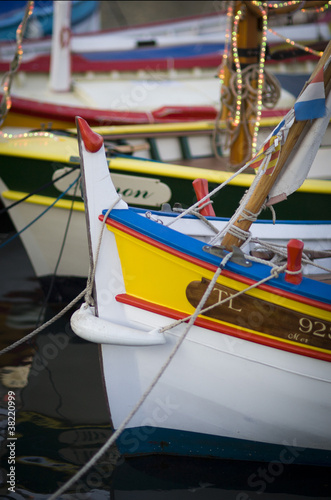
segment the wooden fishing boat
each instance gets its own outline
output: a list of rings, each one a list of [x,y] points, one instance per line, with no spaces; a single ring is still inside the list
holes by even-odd
[[[79,186],[77,186],[79,159],[77,136],[70,133],[62,134],[49,131],[32,131],[28,133],[2,135],[0,143],[0,196],[23,243],[38,277],[50,281],[56,268],[58,277],[86,278],[88,255],[83,203]],[[101,132],[105,140],[108,164],[115,187],[125,201],[142,213],[152,210],[153,216],[165,222],[179,213],[174,212],[176,203],[180,203],[184,210],[198,200],[192,183],[197,179],[205,178],[211,191],[224,182],[229,182],[226,188],[213,196],[213,209],[217,216],[207,216],[208,220],[220,230],[231,216],[243,195],[255,179],[254,170],[249,168],[232,179],[233,173],[218,169],[221,164],[213,154],[213,122],[185,124],[151,125],[94,129]],[[331,215],[330,208],[331,182],[328,178],[328,147],[320,148],[312,169],[314,178],[306,180],[297,192],[276,207],[276,225],[272,223],[273,213],[268,209],[264,210],[252,229],[252,234],[256,237],[283,244],[294,234],[305,241],[307,248],[314,248],[323,251],[331,248]],[[179,231],[206,240],[214,235],[213,230],[196,216],[189,215],[175,223]],[[261,131],[266,139],[275,120],[262,121]],[[60,266],[56,265],[65,239]],[[168,204],[169,208],[161,212],[162,204]],[[122,153],[132,151],[132,156]],[[287,221],[289,212],[292,223]]]
[[[253,216],[269,195],[269,200],[283,192],[285,179],[297,161],[292,149],[305,149],[306,140],[314,150],[331,115],[330,86],[330,43],[321,61],[322,67],[313,77],[295,107],[274,131],[266,142],[256,181],[245,196],[221,239],[222,246],[207,244],[132,212],[116,191],[109,176],[102,137],[93,133],[84,120],[78,118],[79,140],[90,252],[91,271],[86,302],[71,318],[72,327],[78,335],[101,345],[103,372],[112,421],[116,430],[118,448],[124,454],[176,454],[290,463],[331,464],[331,434],[329,422],[331,394],[331,313],[330,274],[325,270],[320,280],[302,276],[301,262],[302,242],[292,239],[288,244],[287,265],[274,267],[267,261],[256,261],[238,249],[247,238],[241,231],[250,227]],[[316,82],[322,75],[326,82],[326,116],[324,99],[311,105],[311,99],[320,98]],[[295,179],[292,189],[303,181]],[[298,168],[307,169],[300,160]]]
[[[52,282],[55,269],[59,277],[86,277],[88,250],[84,227],[83,205],[79,188],[75,187],[78,176],[77,169],[79,162],[76,131],[60,132],[46,129],[17,133],[2,133],[0,143],[0,155],[1,198],[6,208],[11,206],[10,215],[27,251],[38,277]],[[229,183],[226,189],[213,197],[214,212],[221,218],[212,217],[213,224],[224,227],[227,218],[231,216],[240,200],[255,178],[254,169],[249,169],[232,179],[227,153],[215,142],[215,122],[194,122],[188,123],[160,124],[98,128],[104,138],[113,182],[125,201],[138,209],[158,210],[167,202],[172,209],[179,201],[185,209],[197,200],[192,183],[195,179],[202,178],[206,179],[212,191],[224,182]],[[319,250],[324,251],[331,247],[328,239],[331,216],[329,199],[331,191],[328,168],[328,147],[331,143],[328,130],[325,136],[325,142],[318,152],[311,170],[311,177],[290,197],[276,208],[277,221],[275,232],[271,228],[273,215],[271,211],[265,209],[253,229],[254,235],[281,243],[293,234],[305,240],[308,248],[313,247],[319,242]],[[197,219],[185,224],[179,230],[195,236],[201,238],[212,237],[212,231]],[[262,118],[260,122],[259,143],[263,142],[276,125],[275,118]],[[250,158],[250,141],[234,144],[234,148]],[[226,121],[217,120],[217,129],[226,130]],[[154,215],[159,218],[165,217],[164,213]],[[292,224],[288,223],[289,213]],[[70,222],[70,231],[66,229]]]
[[[186,62],[178,64],[176,69],[172,62],[176,57],[167,46],[163,58],[158,53],[158,47],[154,48],[155,54],[149,54],[150,48],[139,48],[140,63],[121,67],[111,66],[97,53],[99,45],[105,46],[104,36],[97,37],[95,43],[90,43],[89,37],[78,39],[76,46],[85,51],[85,60],[89,51],[94,51],[94,61],[85,63],[80,58],[78,72],[72,75],[71,65],[70,38],[63,42],[61,33],[68,33],[70,25],[66,2],[59,2],[55,7],[64,12],[54,27],[52,54],[46,72],[42,73],[37,65],[36,72],[17,72],[11,86],[11,108],[6,121],[6,126],[40,127],[41,123],[52,123],[57,128],[64,128],[74,125],[74,119],[77,114],[85,117],[91,125],[185,121],[203,119],[207,120],[216,118],[220,106],[219,99],[220,84],[216,76],[221,57],[212,67],[202,56],[195,60],[191,58],[190,51],[196,52],[196,46],[186,43],[186,51],[182,57]],[[285,88],[280,89],[280,99],[275,108],[287,110],[294,104],[295,97]],[[310,74],[311,70],[304,69],[296,63],[297,71],[301,76]],[[185,49],[184,39],[173,50]],[[113,54],[114,58],[126,57],[122,54]],[[284,73],[284,63],[281,70],[278,64],[278,73]],[[219,51],[214,45],[207,50]],[[308,34],[309,30],[305,25],[304,32]],[[292,27],[286,27],[286,31],[291,31]],[[153,59],[155,66],[150,66]]]
[[[205,15],[191,16],[159,22],[153,22],[141,25],[102,30],[85,33],[72,33],[70,40],[70,48],[73,73],[89,71],[105,72],[115,70],[124,71],[145,69],[148,60],[150,69],[172,69],[184,66],[187,58],[186,67],[202,66],[217,67],[220,62],[220,56],[224,46],[224,35],[226,23],[225,9],[222,11],[215,11]],[[24,41],[24,53],[22,57],[22,70],[29,72],[49,72],[52,41],[52,37],[44,37],[40,39],[29,39]],[[2,42],[0,46],[0,68],[6,70],[15,53],[13,44]],[[325,39],[328,33],[327,25],[322,19],[317,28],[307,24],[308,35],[303,38],[309,40]],[[295,38],[300,36],[300,29],[296,29]],[[156,62],[162,65],[162,68],[156,66]],[[164,67],[162,61],[168,62]],[[138,64],[133,66],[135,60]]]
[[[142,25],[106,30],[72,33],[70,40],[71,70],[73,74],[91,71],[98,73],[114,71],[127,72],[143,70],[164,71],[198,68],[216,68],[221,64],[225,41],[226,23],[226,9],[203,15],[186,17],[158,23],[154,22]],[[283,39],[290,39],[295,43],[305,44],[316,50],[323,50],[330,36],[327,14],[322,14],[312,22],[302,19],[297,20],[298,13],[294,13],[291,24],[284,26],[281,19],[267,32],[271,58],[277,52],[277,58],[286,59],[286,51],[281,55],[279,51],[284,47]],[[50,36],[24,40],[22,60],[20,66],[22,72],[49,72],[52,40]],[[15,54],[14,44],[3,41],[0,45],[0,71],[6,71]],[[299,61],[307,61],[309,53],[298,56]]]

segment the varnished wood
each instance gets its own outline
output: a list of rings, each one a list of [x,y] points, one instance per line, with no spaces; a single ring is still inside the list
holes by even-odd
[[[205,313],[206,317],[225,322],[237,327],[252,330],[258,334],[268,335],[278,339],[288,340],[302,347],[308,346],[325,349],[331,352],[331,322],[319,319],[308,314],[290,310],[280,305],[268,302],[248,295],[243,294],[231,300],[216,306]],[[189,302],[193,307],[197,307],[210,282],[203,277],[202,280],[189,283],[186,290],[186,295]],[[237,291],[221,284],[216,283],[204,307],[208,307],[230,296],[234,295]]]

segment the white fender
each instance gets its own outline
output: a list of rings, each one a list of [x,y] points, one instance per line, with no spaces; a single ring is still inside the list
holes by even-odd
[[[89,341],[96,343],[133,346],[142,346],[159,345],[165,343],[165,336],[156,329],[149,331],[145,331],[117,324],[100,318],[95,316],[93,308],[84,303],[72,316],[70,321],[73,331],[79,336]]]

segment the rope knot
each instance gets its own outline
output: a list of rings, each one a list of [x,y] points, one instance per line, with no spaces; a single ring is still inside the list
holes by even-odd
[[[279,277],[279,274],[283,273],[286,269],[286,265],[282,266],[276,266],[271,269],[270,273],[274,279]]]

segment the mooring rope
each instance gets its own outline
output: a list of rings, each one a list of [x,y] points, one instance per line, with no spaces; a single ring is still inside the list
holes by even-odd
[[[43,191],[49,187],[55,184],[55,183],[69,175],[75,170],[79,168],[79,166],[75,166],[77,167],[72,167],[71,169],[64,173],[60,176],[44,184],[44,185],[29,193],[26,196],[1,209],[0,210],[0,215],[7,212],[16,206],[25,201],[31,197]],[[64,192],[66,193],[72,186],[71,186]]]
[[[286,265],[281,266],[277,266],[273,265],[270,274],[266,277],[244,289],[234,294],[232,294],[206,308],[201,310],[199,314],[204,314],[214,308],[214,307],[222,305],[231,300],[265,283],[270,280],[279,276],[279,274],[285,271],[291,274],[298,274],[303,270],[295,271],[289,271],[286,269]],[[193,315],[189,315],[166,326],[158,330],[162,333],[171,329],[179,325],[184,322],[187,322]],[[227,254],[231,256],[233,254]],[[262,262],[262,258],[260,261]]]
[[[258,244],[261,246],[284,258],[287,258],[287,247],[283,245],[268,242],[261,240],[258,238],[252,238],[250,242]],[[331,269],[325,266],[320,265],[313,261],[307,256],[305,252],[309,253],[311,251],[308,249],[304,249],[303,252],[301,261],[305,264],[307,264],[328,272],[331,272]],[[260,262],[270,266],[269,262],[263,259],[259,259],[255,257],[245,254],[245,257],[255,262]],[[323,252],[329,253],[331,258],[331,251],[327,250]]]
[[[273,278],[278,277],[279,273],[285,271],[291,274],[296,274],[301,272],[301,270],[292,272],[286,270],[286,265],[282,266],[278,266],[272,265],[272,269],[269,275],[259,281],[240,291],[208,307],[204,308],[206,302],[227,262],[231,258],[233,253],[229,252],[222,260],[201,299],[193,314],[174,322],[157,330],[162,333],[182,324],[188,322],[183,332],[180,336],[172,351],[149,386],[145,391],[135,406],[118,428],[91,459],[69,480],[50,496],[48,500],[54,500],[69,488],[89,470],[114,443],[140,408],[155,386],[171,362],[199,315],[204,314],[210,310],[227,302],[259,286]],[[57,315],[23,338],[6,348],[0,351],[0,355],[5,353],[26,341],[53,323],[62,316],[85,295],[86,300],[91,303],[92,291],[105,223],[110,212],[122,197],[118,196],[107,211],[103,219],[100,231],[95,258],[92,268],[89,273],[87,287]]]
[[[86,291],[85,296],[85,301],[87,305],[92,306],[94,305],[94,300],[92,296],[93,287],[94,283],[96,268],[100,251],[103,233],[108,215],[111,211],[122,198],[122,196],[118,195],[117,199],[113,202],[105,214],[102,223],[98,240],[96,252],[95,259],[91,266],[89,270],[87,281]]]
[[[241,173],[250,166],[250,164],[256,159],[252,159],[251,161],[247,163],[239,170],[233,174],[226,180],[222,183],[220,184],[213,190],[187,209],[183,210],[179,215],[170,221],[167,225],[168,226],[172,225],[172,224],[180,219],[186,215],[190,214],[193,210],[197,209],[203,202],[208,201],[209,197],[213,196],[217,193],[233,180],[235,177]]]
[[[118,428],[92,458],[68,481],[55,492],[48,500],[54,500],[63,493],[87,472],[99,459],[117,439],[140,408],[159,380],[182,344],[197,317],[200,313],[212,290],[227,261],[228,261],[232,254],[230,253],[225,257],[215,273],[213,278],[210,283],[194,313],[191,317],[185,329],[165,362],[149,386],[145,391],[135,406]]]
[[[60,194],[51,204],[29,223],[23,228],[1,244],[0,249],[12,241],[20,235],[30,227],[37,221],[55,205],[59,200],[63,198],[66,194],[78,181],[80,177],[80,173],[77,178],[69,185],[67,189]]]

